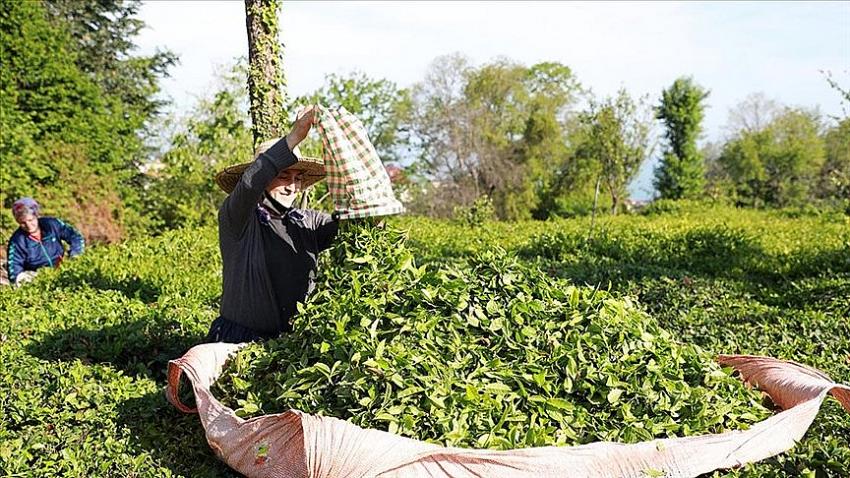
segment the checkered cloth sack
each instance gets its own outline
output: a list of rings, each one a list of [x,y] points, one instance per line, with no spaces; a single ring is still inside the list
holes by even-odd
[[[404,208],[394,195],[390,179],[374,147],[367,137],[366,130],[361,121],[341,106],[337,109],[317,106],[314,120],[323,142],[324,152],[324,163],[329,192],[334,203],[335,210],[340,219],[353,219],[404,213]]]

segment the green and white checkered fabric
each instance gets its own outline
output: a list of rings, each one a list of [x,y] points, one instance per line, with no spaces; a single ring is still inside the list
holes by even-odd
[[[352,219],[403,213],[404,208],[394,195],[390,179],[374,147],[367,137],[366,130],[361,121],[342,107],[337,109],[317,106],[314,121],[322,138],[324,149],[324,162],[328,186],[335,210],[341,219]]]

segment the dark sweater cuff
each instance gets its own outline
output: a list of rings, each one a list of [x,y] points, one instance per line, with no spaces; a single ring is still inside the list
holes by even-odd
[[[272,163],[278,171],[283,170],[292,166],[297,163],[297,158],[288,147],[285,137],[278,141],[266,151],[262,155],[266,156]]]

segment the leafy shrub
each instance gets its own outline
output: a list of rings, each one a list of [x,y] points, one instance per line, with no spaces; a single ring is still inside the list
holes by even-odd
[[[722,275],[748,267],[747,262],[758,256],[760,252],[754,241],[745,231],[721,225],[717,226],[698,226],[682,231],[672,231],[639,227],[623,227],[616,229],[603,229],[589,238],[581,231],[547,232],[531,239],[521,252],[526,257],[541,257],[559,260],[575,265],[583,270],[605,268],[626,267],[649,274],[665,274],[674,271],[703,274]]]
[[[716,353],[740,353],[772,356],[803,362],[817,367],[845,384],[850,373],[848,360],[850,329],[850,275],[828,279],[807,279],[791,281],[775,286],[732,279],[699,278],[669,279],[646,278],[627,287],[662,325],[686,342],[697,344]],[[835,401],[828,401],[804,439],[790,452],[727,474],[730,476],[765,477],[795,476],[842,477],[850,473],[850,417]]]
[[[681,344],[628,301],[618,301],[593,288],[577,288],[564,281],[553,281],[536,268],[525,266],[499,249],[451,264],[416,266],[400,232],[365,227],[348,230],[331,251],[331,262],[324,267],[318,290],[296,318],[294,333],[242,352],[219,383],[218,393],[243,416],[279,412],[291,408],[345,418],[361,426],[384,429],[407,436],[451,445],[502,448],[586,443],[599,440],[632,442],[659,437],[717,431],[745,426],[769,413],[758,405],[758,397],[719,368],[700,348]]]
[[[674,199],[658,199],[653,201],[641,210],[642,214],[647,216],[668,215],[672,215],[681,214],[686,212],[691,213],[698,213],[715,207],[716,203],[702,200],[686,199],[672,200]]]
[[[65,261],[59,270],[42,270],[35,281],[21,288],[0,287],[0,416],[0,468],[4,475],[36,477],[117,477],[235,476],[209,452],[196,416],[180,414],[164,400],[165,364],[201,340],[215,315],[220,279],[215,229],[174,231],[159,238],[106,247],[96,247],[77,259]]]
[[[453,218],[461,224],[469,226],[481,226],[487,221],[492,221],[495,217],[495,209],[491,198],[487,196],[481,196],[474,201],[470,206],[456,206],[453,211]]]
[[[409,233],[362,231],[324,256],[319,288],[298,319],[297,334],[245,352],[233,367],[241,374],[264,378],[237,392],[232,377],[233,404],[252,414],[296,402],[246,392],[285,385],[264,371],[292,366],[281,373],[305,387],[298,396],[316,397],[320,391],[348,390],[351,396],[326,396],[303,407],[345,408],[342,415],[408,434],[409,414],[419,428],[433,423],[433,434],[476,445],[482,435],[494,447],[559,440],[571,443],[602,436],[620,440],[637,439],[648,430],[637,425],[670,424],[667,405],[653,403],[648,419],[634,411],[647,398],[622,379],[623,367],[640,375],[647,365],[634,357],[680,357],[682,375],[664,376],[684,405],[694,403],[700,392],[721,396],[742,389],[725,378],[702,384],[706,352],[767,354],[816,366],[845,384],[850,376],[850,300],[850,222],[833,215],[788,217],[781,211],[748,211],[718,206],[655,216],[626,216],[597,220],[598,248],[587,246],[589,219],[491,223],[476,229],[454,222],[401,216],[389,222]],[[17,289],[0,286],[0,470],[9,475],[89,477],[237,476],[216,459],[205,442],[196,416],[179,414],[163,397],[165,363],[202,339],[217,312],[221,268],[215,228],[191,228],[108,247],[96,247],[57,270],[44,270],[31,285]],[[833,400],[828,400],[806,437],[788,454],[713,476],[757,478],[850,476],[850,416]],[[702,247],[702,265],[691,258],[665,259],[667,247],[701,242],[723,245],[744,241],[738,267],[727,270],[711,265],[710,247]],[[407,370],[422,392],[400,398],[396,376]],[[579,355],[571,340],[583,343],[570,394],[564,388],[568,359]],[[550,333],[559,337],[564,356],[539,356]],[[690,407],[681,411],[698,423],[713,412],[716,403],[708,399],[704,412]],[[428,379],[427,361],[402,361],[415,353],[428,358],[445,382]],[[482,358],[477,367],[493,376],[466,374],[464,357]],[[750,418],[735,412],[713,427],[744,425]],[[375,387],[376,399],[345,409],[352,396],[372,399],[364,383]],[[466,401],[466,381],[479,389],[478,402]],[[564,399],[543,404],[531,400],[530,389],[540,397]],[[635,421],[615,420],[628,404]],[[691,424],[680,417],[673,420],[682,435]],[[643,348],[643,331],[653,335],[652,349]],[[732,401],[740,405],[755,397],[747,391]],[[614,404],[607,402],[612,389],[623,389]],[[509,414],[491,439],[491,433],[507,408]],[[543,332],[529,338],[523,333],[526,326]],[[543,388],[534,378],[547,366]],[[358,362],[341,360],[365,349]],[[567,283],[601,286],[607,293]],[[293,362],[270,362],[271,357],[291,357]],[[612,373],[628,384],[606,382]],[[532,430],[527,439],[516,436],[519,430]],[[439,409],[426,394],[448,405]],[[457,409],[473,411],[461,421]],[[458,439],[450,418],[458,416]],[[508,421],[524,412],[527,421]],[[557,407],[566,403],[574,407],[570,413]],[[464,293],[468,307],[457,310]],[[486,319],[470,312],[473,304]],[[409,410],[427,410],[428,418]],[[563,241],[543,241],[544,234]],[[507,407],[496,408],[497,396]],[[508,319],[522,316],[523,325]],[[350,380],[362,372],[362,382]]]

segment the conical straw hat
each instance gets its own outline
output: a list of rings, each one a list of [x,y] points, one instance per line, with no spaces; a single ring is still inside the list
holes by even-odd
[[[232,192],[244,172],[262,153],[266,151],[277,142],[281,138],[277,138],[261,143],[256,149],[253,161],[227,167],[215,175],[215,181],[219,187],[228,194]],[[287,169],[299,170],[302,171],[302,189],[306,189],[313,184],[321,180],[326,176],[322,159],[309,157],[300,157],[297,146],[293,152],[298,159],[297,163]]]

